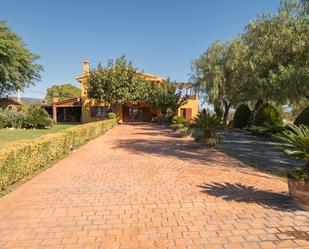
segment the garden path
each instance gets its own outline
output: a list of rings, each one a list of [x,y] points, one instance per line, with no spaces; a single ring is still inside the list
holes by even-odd
[[[221,249],[238,248],[309,248],[309,213],[298,210],[287,196],[287,185],[277,177],[262,173],[242,162],[214,149],[201,148],[189,138],[183,138],[168,130],[151,124],[120,125],[99,138],[93,140],[53,166],[0,199],[0,248],[6,249],[19,248],[86,248],[123,249],[128,248],[200,249],[217,248]]]

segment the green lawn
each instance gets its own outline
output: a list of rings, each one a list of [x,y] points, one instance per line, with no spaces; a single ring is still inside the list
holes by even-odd
[[[35,138],[44,135],[52,133],[55,133],[73,126],[74,125],[62,124],[60,125],[55,125],[51,128],[47,129],[26,130],[22,129],[16,129],[12,130],[6,129],[0,129],[0,145],[11,142],[19,140],[23,140]]]

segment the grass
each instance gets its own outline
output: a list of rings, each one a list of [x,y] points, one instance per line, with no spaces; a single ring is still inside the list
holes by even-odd
[[[32,139],[44,135],[58,132],[73,126],[74,125],[64,124],[58,124],[60,125],[55,125],[51,128],[47,129],[19,129],[11,129],[13,130],[7,129],[0,129],[0,145],[1,145],[12,142],[23,140]]]

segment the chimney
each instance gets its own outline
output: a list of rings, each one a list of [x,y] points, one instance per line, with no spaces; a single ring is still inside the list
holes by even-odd
[[[59,102],[59,94],[53,94],[53,103]]]
[[[83,63],[83,75],[88,75],[89,73],[89,62],[86,60],[84,60]]]

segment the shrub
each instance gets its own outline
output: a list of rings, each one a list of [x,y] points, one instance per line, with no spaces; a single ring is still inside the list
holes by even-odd
[[[172,124],[180,124],[187,125],[189,123],[184,117],[178,116],[174,116],[172,120]]]
[[[30,106],[26,111],[25,113],[26,117],[24,121],[24,124],[26,128],[38,128],[42,129],[43,128],[50,127],[53,125],[53,121],[50,117],[46,110],[42,109],[44,108],[34,106]]]
[[[285,143],[282,145],[282,149],[289,155],[296,158],[305,160],[306,164],[301,167],[302,168],[291,170],[293,171],[288,172],[288,176],[298,181],[302,181],[309,182],[309,127],[304,125],[296,126],[298,125],[290,125],[288,130],[284,131],[282,135],[275,136],[280,139]]]
[[[1,110],[0,111],[0,129],[4,128],[5,127],[5,123]]]
[[[170,128],[181,133],[186,134],[190,133],[190,128],[189,126],[190,124],[184,117],[174,116],[173,117],[171,120],[172,125],[171,123],[169,126]]]
[[[282,117],[281,116],[277,109],[275,107],[268,103],[266,103],[258,110],[255,117],[254,124],[256,126],[263,126],[265,127],[277,125],[283,125]]]
[[[178,123],[174,124],[171,124],[169,127],[174,130],[177,131],[175,130],[181,129],[185,127],[185,125],[180,123],[181,124],[176,124]]]
[[[294,122],[295,125],[305,125],[309,126],[309,106],[305,108],[297,117]]]
[[[215,131],[220,125],[220,119],[221,118],[207,112],[206,113],[202,113],[198,115],[195,119],[194,129],[192,133],[193,139],[197,142],[213,145],[216,144],[213,142],[218,140],[218,138],[215,133]]]
[[[107,114],[108,118],[109,119],[116,119],[116,114],[114,112],[110,112]]]
[[[177,131],[183,134],[190,134],[191,133],[191,129],[188,127],[182,127],[184,128],[179,128]]]
[[[172,124],[174,117],[175,116],[171,113],[167,113],[163,115],[162,115],[159,117],[158,118],[157,122],[160,124],[164,125],[169,126]]]
[[[25,117],[24,113],[20,112],[15,109],[6,109],[0,111],[0,128],[10,127],[17,128],[21,128],[23,125],[25,118]]]
[[[253,135],[257,136],[264,137],[268,138],[273,136],[279,134],[288,129],[286,126],[274,126],[268,127],[254,126],[248,129]]]
[[[233,123],[233,127],[236,128],[240,128],[240,129],[244,128],[247,124],[250,117],[251,113],[250,109],[247,104],[241,104],[236,110],[234,116]]]
[[[0,153],[0,189],[3,190],[9,186],[20,180],[29,174],[49,164],[55,160],[59,159],[70,152],[70,150],[77,148],[84,144],[93,138],[105,133],[109,129],[116,125],[117,121],[114,119],[112,120],[104,120],[76,126],[57,133],[45,135],[38,138],[8,144],[4,146],[1,146]]]
[[[219,137],[215,135],[212,137],[205,137],[205,136],[202,130],[198,130],[196,129],[192,131],[192,137],[193,137],[195,142],[205,144],[212,146],[214,146],[218,143],[219,139]]]

